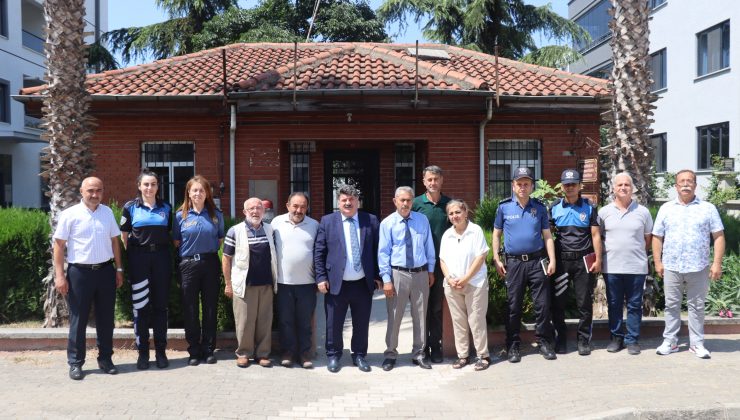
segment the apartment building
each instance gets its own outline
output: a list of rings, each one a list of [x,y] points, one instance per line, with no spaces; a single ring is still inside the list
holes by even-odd
[[[19,93],[21,89],[44,84],[43,79],[46,67],[44,54],[45,24],[42,0],[0,0],[0,206],[35,207],[44,207],[47,199],[42,194],[42,183],[39,176],[40,170],[40,158],[45,142],[40,139],[39,119],[26,115],[24,103],[12,100],[11,96]],[[93,42],[95,34],[107,31],[107,0],[86,0],[86,32],[90,34],[88,42]]]
[[[733,0],[692,1],[688,0],[648,0],[650,8],[650,63],[653,74],[653,92],[659,97],[655,104],[652,139],[655,147],[657,172],[674,172],[686,168],[698,171],[700,186],[696,192],[702,197],[711,171],[713,154],[723,157],[728,168],[738,168],[740,155],[740,72],[731,68],[732,63],[740,64],[740,31],[737,26],[740,22],[740,2]],[[569,18],[578,23],[588,31],[592,39],[590,43],[578,46],[584,57],[583,61],[570,66],[569,71],[600,77],[608,78],[612,68],[608,9],[612,6],[610,0],[571,0],[568,4]]]

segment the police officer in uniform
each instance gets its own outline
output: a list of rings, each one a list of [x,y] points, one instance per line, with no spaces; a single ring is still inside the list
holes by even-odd
[[[553,335],[550,314],[550,288],[548,276],[554,274],[556,266],[555,249],[549,226],[547,210],[544,204],[530,196],[533,190],[534,177],[532,171],[526,167],[518,167],[514,173],[512,184],[513,196],[501,201],[495,218],[492,243],[495,263],[498,272],[506,281],[509,313],[506,325],[507,337],[506,341],[509,362],[515,363],[520,361],[520,334],[523,301],[525,289],[529,283],[536,312],[536,336],[539,342],[539,350],[545,359],[552,360],[557,359],[552,347]],[[504,237],[505,261],[499,254],[502,233]]]
[[[557,263],[557,270],[552,282],[552,318],[556,336],[555,345],[555,352],[561,354],[567,353],[567,330],[565,322],[565,311],[568,295],[567,290],[570,282],[573,286],[578,310],[580,315],[577,334],[578,342],[578,354],[583,356],[591,354],[591,345],[593,294],[595,275],[601,268],[602,250],[600,233],[597,218],[597,212],[588,199],[580,197],[581,183],[580,173],[573,169],[566,169],[561,176],[561,182],[565,197],[556,201],[550,208],[550,223],[556,235],[555,244]],[[589,260],[587,269],[584,256],[595,253],[593,261]]]

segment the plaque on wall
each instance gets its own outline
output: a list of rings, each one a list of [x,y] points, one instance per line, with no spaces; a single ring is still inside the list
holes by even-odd
[[[579,167],[581,168],[582,176],[582,182],[598,182],[598,161],[595,157],[591,159],[586,159],[579,161]]]

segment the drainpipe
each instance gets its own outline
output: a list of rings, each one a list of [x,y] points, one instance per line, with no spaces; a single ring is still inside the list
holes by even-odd
[[[480,182],[479,195],[479,199],[482,201],[485,195],[485,129],[488,123],[492,119],[493,107],[493,98],[486,98],[486,117],[479,123],[479,178]]]
[[[230,173],[229,172],[230,200],[230,216],[232,219],[236,217],[235,192],[236,188],[235,181],[235,143],[236,121],[236,105],[232,103],[231,108],[230,128],[229,147]]]

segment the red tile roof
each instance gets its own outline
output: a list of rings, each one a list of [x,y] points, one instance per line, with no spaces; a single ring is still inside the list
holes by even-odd
[[[201,95],[219,95],[223,93],[222,51],[226,52],[227,85],[231,91],[250,92],[286,91],[294,89],[294,66],[298,90],[381,90],[414,89],[416,59],[406,51],[414,45],[406,44],[335,43],[298,44],[297,55],[294,60],[294,44],[257,44],[236,44],[122,69],[87,76],[87,88],[92,95],[162,96]],[[420,58],[418,63],[419,73],[419,88],[425,90],[479,91],[494,91],[496,86],[496,64],[493,56],[452,46],[424,43],[420,48],[446,51],[450,59]],[[503,95],[526,96],[602,96],[610,94],[605,80],[499,58],[499,93]],[[42,95],[45,85],[21,90],[22,95]]]

